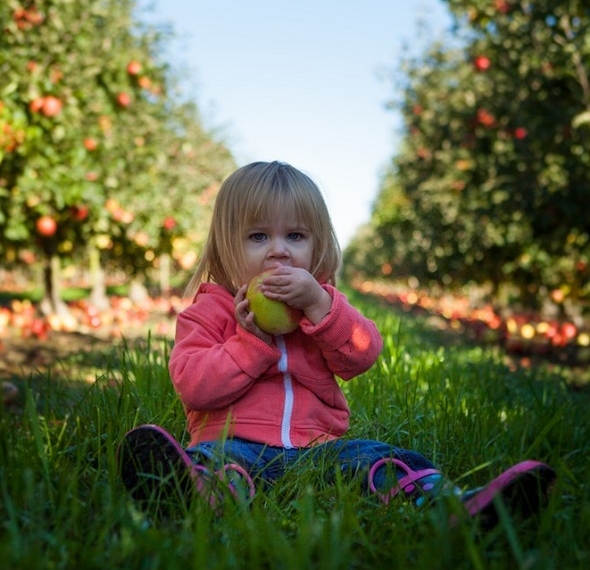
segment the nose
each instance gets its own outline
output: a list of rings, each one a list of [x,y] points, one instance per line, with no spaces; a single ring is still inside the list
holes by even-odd
[[[269,243],[269,247],[267,255],[268,258],[282,259],[288,257],[289,251],[285,240],[279,237],[276,237],[271,239]]]

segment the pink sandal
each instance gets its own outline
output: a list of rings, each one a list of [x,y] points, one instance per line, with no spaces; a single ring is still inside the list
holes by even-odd
[[[227,464],[214,473],[202,465],[195,465],[190,457],[175,439],[164,429],[155,425],[141,425],[128,432],[119,447],[117,457],[123,482],[134,499],[140,502],[156,499],[165,503],[172,499],[187,501],[195,490],[209,501],[212,508],[218,508],[223,501],[223,491],[217,487],[220,481],[237,499],[243,488],[249,500],[255,496],[255,486],[250,476],[239,464]]]
[[[462,500],[468,515],[476,517],[483,528],[490,528],[497,524],[499,517],[495,504],[497,499],[504,501],[511,511],[526,517],[530,516],[539,511],[546,502],[556,477],[555,471],[550,467],[542,462],[531,460],[526,460],[511,467],[493,480],[486,487],[464,494]],[[452,526],[457,523],[457,517],[453,516],[450,521]]]
[[[412,498],[418,506],[422,504],[429,494],[439,487],[442,481],[442,475],[439,470],[433,468],[414,471],[401,461],[393,458],[383,458],[372,465],[369,474],[369,489],[378,496],[381,501],[386,504],[401,492],[405,493],[407,498]],[[374,477],[377,470],[391,464],[395,465],[399,469],[406,473],[406,475],[398,479],[396,485],[382,494],[376,487],[374,483]]]

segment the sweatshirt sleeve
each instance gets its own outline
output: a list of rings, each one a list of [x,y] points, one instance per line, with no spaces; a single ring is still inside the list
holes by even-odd
[[[233,302],[218,295],[197,295],[196,302],[178,315],[174,347],[171,352],[169,366],[172,382],[184,406],[191,410],[208,411],[226,407],[242,396],[260,376],[279,360],[280,354],[277,348],[268,345],[255,336],[239,327],[233,317]]]
[[[322,285],[333,298],[331,310],[321,322],[315,325],[305,317],[300,324],[303,332],[313,338],[320,348],[332,372],[344,380],[348,380],[368,370],[376,361],[383,347],[382,338],[374,322],[364,316],[348,302],[344,294],[331,285]]]

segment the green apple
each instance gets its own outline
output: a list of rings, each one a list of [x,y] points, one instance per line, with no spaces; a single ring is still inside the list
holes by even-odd
[[[252,278],[247,289],[246,296],[250,303],[250,309],[254,314],[255,322],[260,329],[270,334],[286,334],[292,332],[298,328],[300,319],[302,315],[301,311],[293,308],[283,302],[266,297],[261,289],[261,285],[265,278],[272,274],[272,270],[267,270]]]

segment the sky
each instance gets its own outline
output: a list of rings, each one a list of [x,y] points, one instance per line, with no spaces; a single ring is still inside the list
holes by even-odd
[[[345,247],[361,225],[368,222],[383,171],[397,148],[400,117],[396,110],[386,109],[387,103],[398,95],[393,77],[407,53],[418,54],[451,26],[448,11],[442,0],[141,0],[139,5],[150,9],[141,17],[152,23],[171,26],[175,37],[168,45],[165,60],[182,73],[184,90],[197,104],[206,127],[214,130],[230,149],[239,166],[257,160],[279,160],[287,162],[309,174],[323,191],[341,245]]]

